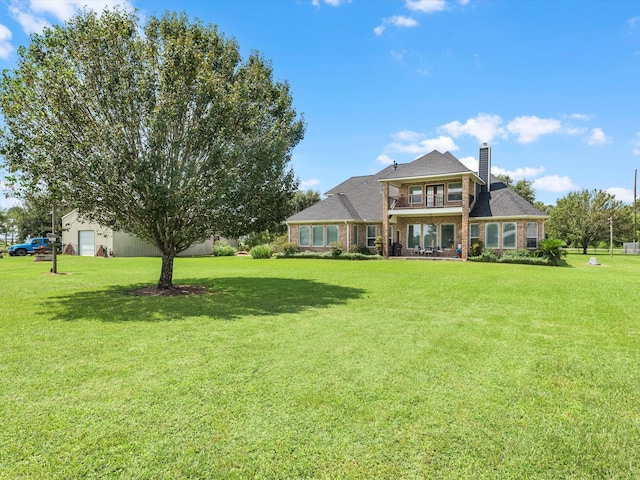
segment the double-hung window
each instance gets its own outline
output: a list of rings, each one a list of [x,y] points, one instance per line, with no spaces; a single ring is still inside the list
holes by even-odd
[[[422,186],[410,186],[409,189],[409,201],[410,205],[420,205],[423,203],[422,196],[423,191],[422,190]]]
[[[375,225],[368,225],[367,228],[367,247],[375,247],[375,239],[377,234],[377,230]]]
[[[447,188],[447,202],[457,202],[462,200],[462,182],[451,182],[453,183],[448,183]]]
[[[517,224],[514,222],[506,222],[502,224],[502,249],[515,249],[517,246]]]
[[[527,249],[536,249],[538,245],[538,222],[528,222],[527,225]]]
[[[472,246],[477,243],[478,243],[479,239],[479,224],[470,224],[469,226],[470,246]]]

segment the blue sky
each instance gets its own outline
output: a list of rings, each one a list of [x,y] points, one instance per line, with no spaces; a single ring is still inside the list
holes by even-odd
[[[395,160],[402,164],[432,150],[449,151],[474,170],[479,146],[484,142],[491,144],[493,171],[533,181],[538,200],[551,204],[569,192],[583,188],[608,190],[625,202],[632,202],[634,171],[640,164],[640,1],[596,0],[225,0],[194,1],[130,0],[0,0],[0,69],[16,66],[16,48],[29,42],[28,34],[41,31],[44,25],[63,22],[85,3],[97,9],[116,4],[137,9],[140,17],[177,9],[214,25],[238,41],[245,56],[255,49],[272,62],[275,78],[291,83],[295,107],[308,122],[305,139],[295,148],[292,165],[303,187],[324,192],[351,176],[374,173]],[[2,199],[2,207],[14,200]]]

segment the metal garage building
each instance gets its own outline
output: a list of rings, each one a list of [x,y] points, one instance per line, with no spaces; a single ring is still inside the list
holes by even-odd
[[[95,223],[84,221],[78,217],[78,212],[74,210],[63,216],[62,221],[63,231],[62,235],[63,253],[72,255],[91,256],[103,256],[105,251],[110,255],[127,257],[142,256],[161,256],[160,250],[155,246],[128,233],[116,231],[101,226]],[[179,256],[189,256],[208,255],[212,254],[213,238],[183,251]]]

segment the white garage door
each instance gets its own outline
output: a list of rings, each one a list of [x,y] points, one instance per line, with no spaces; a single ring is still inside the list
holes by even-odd
[[[80,256],[94,256],[95,252],[95,242],[94,231],[79,231],[79,246],[78,250]]]

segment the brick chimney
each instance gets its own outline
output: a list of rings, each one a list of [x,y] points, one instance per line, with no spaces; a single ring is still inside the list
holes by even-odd
[[[478,176],[487,184],[482,186],[480,192],[489,192],[491,183],[491,149],[487,143],[483,143],[479,150],[479,167]]]

